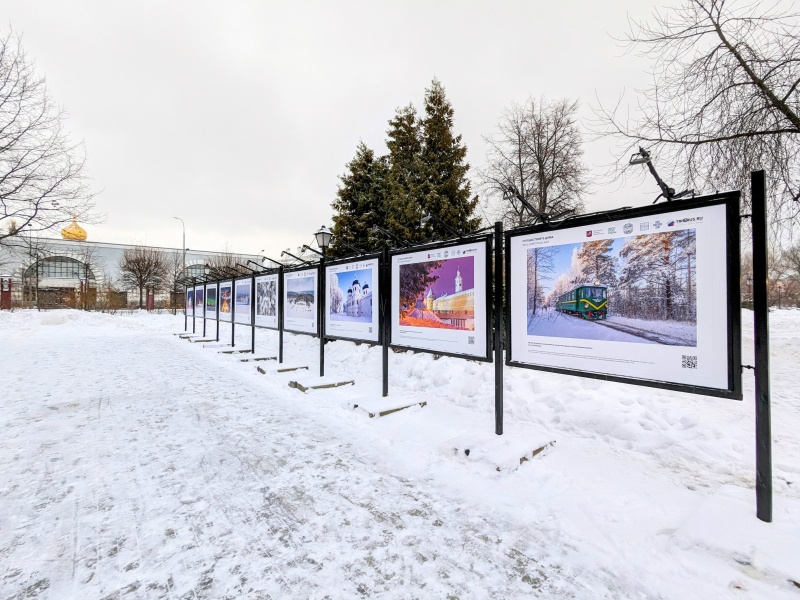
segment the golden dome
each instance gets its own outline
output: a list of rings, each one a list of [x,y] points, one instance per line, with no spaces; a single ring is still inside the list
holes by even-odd
[[[87,238],[87,233],[82,227],[78,225],[76,220],[73,220],[73,222],[62,230],[61,233],[63,239],[70,240],[85,241]]]

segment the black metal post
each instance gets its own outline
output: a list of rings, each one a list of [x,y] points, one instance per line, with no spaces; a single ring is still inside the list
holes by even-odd
[[[494,297],[493,301],[494,311],[494,332],[495,392],[495,432],[498,436],[503,434],[504,400],[504,379],[503,341],[504,333],[503,318],[504,314],[503,305],[503,229],[502,222],[496,222],[494,229]]]
[[[390,331],[388,306],[390,302],[391,282],[390,277],[391,277],[388,246],[385,245],[380,258],[379,267],[380,278],[379,287],[379,315],[380,323],[379,325],[382,337],[382,396],[387,397],[389,392],[388,359]]]
[[[186,306],[186,302],[188,298],[188,287],[186,284],[184,287],[184,313],[185,317],[184,326],[184,331],[188,331],[188,310]],[[23,284],[23,288],[24,290],[24,286]]]
[[[216,298],[215,302],[216,314],[216,342],[219,342],[219,331],[220,309],[220,283],[218,280],[216,283]]]
[[[207,292],[207,287],[205,281],[203,284],[203,339],[206,335],[206,322]]]
[[[325,301],[325,279],[324,274],[325,252],[325,248],[323,245],[319,265],[319,288],[318,301],[319,305],[318,310],[318,323],[320,343],[320,377],[324,377],[324,354],[325,336],[324,323]]]
[[[757,516],[761,521],[772,522],[772,471],[769,361],[768,304],[768,260],[766,206],[766,192],[765,171],[751,172],[753,264],[753,299],[754,321],[755,370],[755,418],[756,440],[756,484]]]
[[[255,301],[256,296],[255,291],[255,273],[251,277],[251,291],[250,295],[251,311],[251,353],[255,355],[255,314],[256,310]]]
[[[195,334],[196,332],[196,283],[193,279],[193,300],[192,304],[193,318],[193,326],[192,333]],[[141,300],[141,295],[140,298]]]
[[[278,284],[277,289],[278,295],[277,302],[278,324],[279,350],[278,362],[283,363],[283,356],[284,312],[284,275],[283,268],[281,265],[278,269]]]
[[[231,347],[234,348],[235,346],[235,317],[236,295],[236,279],[232,277],[231,284]]]

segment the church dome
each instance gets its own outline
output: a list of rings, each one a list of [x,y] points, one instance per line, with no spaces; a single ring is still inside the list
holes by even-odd
[[[66,227],[61,231],[62,238],[68,240],[85,241],[87,238],[87,233],[82,227],[78,225],[76,220],[74,219],[72,223]]]

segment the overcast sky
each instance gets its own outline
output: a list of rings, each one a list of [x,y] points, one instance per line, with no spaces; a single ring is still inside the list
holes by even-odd
[[[649,1],[408,1],[216,1],[0,0],[4,25],[23,35],[25,51],[47,79],[49,94],[68,112],[67,127],[73,138],[84,141],[98,208],[108,216],[104,225],[86,225],[90,240],[181,247],[181,217],[186,223],[186,245],[190,248],[268,254],[276,258],[283,249],[311,243],[318,226],[330,224],[338,181],[361,139],[380,154],[385,153],[385,132],[396,108],[412,103],[421,111],[424,92],[434,76],[440,79],[455,110],[455,132],[462,135],[473,171],[485,161],[486,147],[481,135],[491,134],[505,106],[534,97],[580,99],[584,118],[597,96],[612,105],[623,91],[631,102],[648,81],[646,61],[625,52],[614,39],[627,31],[627,19],[648,17],[657,4]],[[639,187],[596,185],[586,208],[594,210],[650,203],[659,192],[654,182],[647,178]],[[609,142],[586,142],[586,161],[597,170],[611,159]]]

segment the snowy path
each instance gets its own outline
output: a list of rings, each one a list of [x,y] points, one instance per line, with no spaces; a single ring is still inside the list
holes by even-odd
[[[105,326],[92,327],[49,327],[16,333],[0,352],[1,364],[12,365],[5,384],[19,392],[4,397],[0,482],[0,596],[4,598],[341,598],[382,596],[410,598],[559,597],[651,597],[594,564],[581,565],[575,549],[556,533],[512,522],[500,512],[480,514],[467,499],[452,498],[429,481],[411,481],[391,474],[326,423],[309,416],[298,393],[296,403],[270,399],[264,384],[216,356],[197,358],[196,348],[165,333]]]

